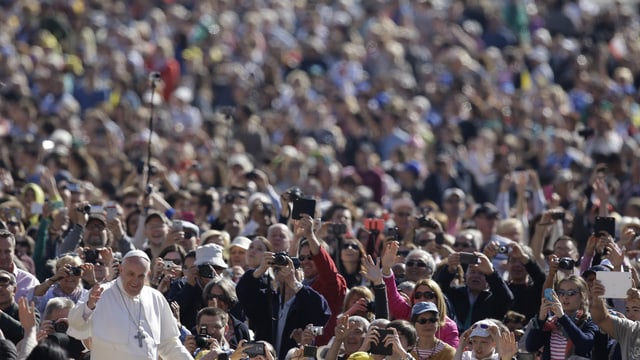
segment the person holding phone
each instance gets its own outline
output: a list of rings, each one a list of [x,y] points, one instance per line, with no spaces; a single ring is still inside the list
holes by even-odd
[[[442,285],[442,290],[451,302],[456,311],[458,328],[461,332],[467,329],[475,322],[485,318],[502,319],[506,313],[511,307],[514,299],[513,294],[506,283],[495,270],[492,263],[486,255],[480,252],[468,253],[461,253],[457,252],[450,255],[448,259],[447,271],[438,271],[435,280]],[[462,261],[470,262],[465,273],[465,284],[461,286],[451,286],[452,281],[456,276]]]
[[[545,360],[569,357],[573,355],[584,357],[590,357],[593,349],[595,335],[599,331],[597,325],[592,321],[588,311],[588,290],[586,282],[579,276],[571,275],[557,284],[553,292],[547,291],[547,296],[543,297],[538,315],[529,322],[528,329],[525,335],[525,344],[527,352],[535,352],[542,347],[543,351],[541,359]]]

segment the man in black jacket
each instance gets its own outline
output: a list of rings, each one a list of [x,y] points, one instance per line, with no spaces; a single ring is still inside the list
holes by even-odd
[[[441,285],[443,290],[455,308],[458,321],[458,326],[460,334],[477,321],[487,318],[502,319],[513,303],[513,295],[507,285],[494,269],[492,264],[487,256],[479,252],[474,252],[475,257],[469,265],[465,274],[465,286],[452,287],[450,282],[454,279],[461,261],[461,253],[452,253],[448,259],[448,271],[438,272],[436,281]],[[464,262],[471,260],[463,257]]]
[[[15,302],[14,298],[16,286],[16,280],[13,274],[4,270],[0,270],[0,328],[6,339],[11,340],[15,345],[24,337],[24,329],[19,320],[18,304]],[[38,312],[36,310],[36,322],[39,323],[40,317]]]
[[[236,288],[237,295],[252,328],[255,333],[255,340],[264,340],[274,345],[279,359],[283,360],[289,349],[296,347],[300,339],[293,339],[306,327],[310,324],[317,326],[325,326],[331,315],[331,311],[325,298],[310,287],[301,283],[296,277],[296,271],[291,258],[286,258],[286,266],[283,259],[276,261],[274,254],[266,251],[262,263],[258,268],[247,271],[239,281]],[[273,268],[274,278],[268,277],[269,281],[265,281],[265,274],[269,268]],[[272,283],[277,286],[268,286]]]

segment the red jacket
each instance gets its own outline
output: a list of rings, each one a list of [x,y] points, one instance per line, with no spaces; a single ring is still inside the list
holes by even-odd
[[[312,257],[318,272],[318,274],[311,284],[311,288],[315,290],[323,296],[324,296],[332,312],[330,319],[325,326],[323,335],[316,338],[316,345],[320,346],[328,344],[329,340],[333,337],[337,323],[337,315],[341,313],[345,296],[347,291],[346,279],[339,273],[336,265],[328,252],[320,245],[320,252]]]

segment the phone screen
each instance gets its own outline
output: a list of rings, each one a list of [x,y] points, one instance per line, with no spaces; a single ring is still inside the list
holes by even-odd
[[[475,254],[471,253],[464,252],[460,252],[460,263],[463,264],[475,264],[478,262],[478,258]]]
[[[596,216],[594,224],[594,232],[597,234],[603,231],[607,233],[612,236],[615,236],[615,218],[611,217]]]

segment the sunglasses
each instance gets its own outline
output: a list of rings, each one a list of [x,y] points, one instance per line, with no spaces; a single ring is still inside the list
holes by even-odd
[[[300,262],[301,260],[301,262],[306,260],[310,260],[311,262],[312,258],[312,255],[299,255],[298,258]]]
[[[455,242],[453,245],[453,247],[459,247],[468,248],[473,247],[475,246],[469,243],[461,242]]]
[[[409,252],[408,250],[404,250],[402,251],[398,251],[397,254],[398,255],[402,257],[404,257],[408,256]]]
[[[196,237],[196,233],[194,232],[189,231],[185,231],[184,234],[185,239],[189,239],[193,237]]]
[[[433,324],[439,321],[438,320],[438,319],[434,317],[430,317],[432,318],[420,318],[416,320],[416,323],[423,325],[427,323],[431,323]]]
[[[164,259],[166,261],[170,261],[172,262],[176,265],[182,265],[182,260],[180,259]]]
[[[136,203],[127,203],[129,204],[124,204],[123,207],[130,209],[134,208],[138,208],[139,205]]]
[[[470,328],[474,329],[480,327],[478,328],[484,329],[488,329],[489,327],[489,325],[487,324],[481,323],[483,324],[476,324],[478,323],[475,324]]]
[[[343,243],[342,249],[348,249],[359,250],[359,246],[358,248],[357,244],[351,243],[345,243],[344,245]]]
[[[208,294],[207,296],[207,300],[213,300],[215,299],[220,300],[224,300],[224,296],[222,295],[212,294]]]
[[[419,299],[424,298],[430,300],[435,299],[436,295],[434,292],[430,291],[420,292],[416,291],[415,293],[414,291],[414,297],[415,299]]]
[[[558,290],[557,292],[558,296],[570,296],[568,297],[574,296],[580,292],[577,290]]]
[[[413,261],[408,261],[406,264],[407,267],[416,267],[426,268],[427,266],[427,264],[425,262],[421,261],[415,261],[411,260]]]

